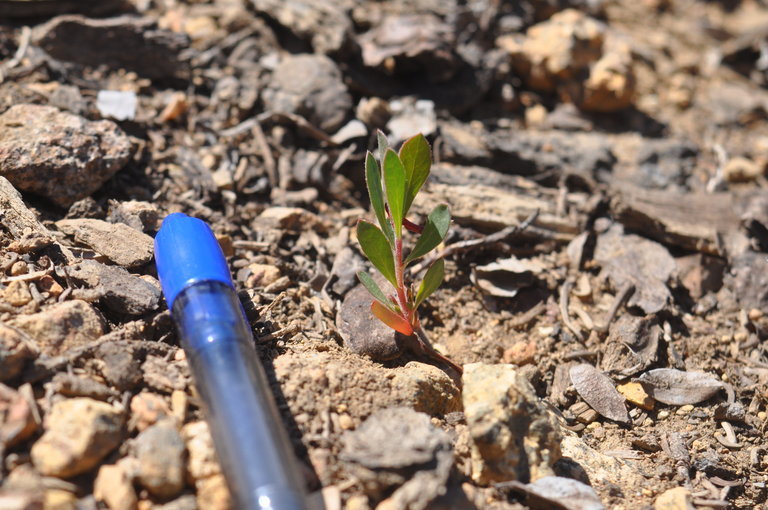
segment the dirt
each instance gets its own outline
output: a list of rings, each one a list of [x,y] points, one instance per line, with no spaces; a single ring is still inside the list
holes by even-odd
[[[767,508],[768,355],[763,343],[768,337],[768,180],[767,6],[761,1],[646,0],[503,2],[245,0],[85,2],[0,0],[0,288],[0,508],[227,508],[231,505],[192,380],[151,261],[151,241],[166,214],[182,211],[210,222],[229,262],[314,508],[567,508]],[[346,297],[360,293],[354,271],[369,267],[353,236],[358,218],[372,218],[364,185],[364,151],[376,149],[376,129],[384,130],[393,146],[422,131],[433,147],[433,172],[413,206],[412,221],[419,223],[437,203],[447,203],[454,219],[444,244],[447,280],[421,307],[421,321],[436,350],[460,366],[472,364],[479,381],[498,371],[514,382],[497,392],[498,408],[482,392],[464,395],[465,378],[445,365],[404,350],[390,333],[340,311]],[[526,449],[518,462],[542,462],[535,470],[504,468],[487,478],[488,463],[506,459],[503,434],[514,428],[502,408],[523,394],[537,415],[524,423],[547,423],[547,432],[513,430]],[[359,353],[373,334],[384,339],[382,362]],[[384,436],[410,427],[418,437],[389,446]],[[481,419],[465,413],[466,398],[492,409]],[[556,500],[557,488],[572,490],[572,499]],[[579,482],[558,483],[552,474]]]

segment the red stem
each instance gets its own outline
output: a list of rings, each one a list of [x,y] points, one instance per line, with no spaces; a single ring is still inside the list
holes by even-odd
[[[397,285],[396,291],[402,315],[409,324],[412,324],[411,316],[412,314],[409,308],[406,295],[404,280],[403,248],[402,243],[402,235],[398,236],[396,232],[394,259]]]

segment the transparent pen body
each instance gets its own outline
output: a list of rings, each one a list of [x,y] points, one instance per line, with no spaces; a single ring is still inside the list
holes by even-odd
[[[235,291],[228,285],[215,281],[207,281],[192,284],[181,292],[174,301],[172,312],[198,391],[201,395],[218,456],[233,497],[233,509],[304,509],[303,485],[289,440],[273,401],[269,385],[254,346],[251,333]]]

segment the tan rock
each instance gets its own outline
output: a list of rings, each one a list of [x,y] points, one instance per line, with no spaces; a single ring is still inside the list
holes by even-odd
[[[186,392],[181,390],[173,390],[171,397],[171,414],[176,419],[178,424],[183,424],[186,418],[188,403],[188,396]]]
[[[35,418],[37,410],[32,407],[36,405],[31,392],[31,387],[27,384],[28,397],[26,397],[20,392],[0,383],[0,444],[10,447],[20,443],[31,437],[37,431],[38,423]]]
[[[652,397],[648,395],[641,384],[636,382],[630,382],[616,386],[617,390],[630,402],[641,408],[648,410],[653,410],[655,402]]]
[[[316,219],[315,215],[308,211],[302,208],[277,206],[268,208],[259,215],[259,221],[265,224],[289,230],[301,230],[302,226],[311,225]]]
[[[129,473],[119,464],[104,465],[100,468],[94,484],[94,496],[97,500],[105,503],[110,510],[135,510],[137,507],[138,499]]]
[[[636,492],[649,484],[642,473],[629,461],[605,455],[592,448],[579,438],[574,436],[564,436],[561,443],[561,449],[563,457],[569,457],[585,471],[592,485],[597,491],[608,490],[613,486],[617,486],[627,493]]]
[[[248,278],[246,286],[249,288],[261,287],[265,287],[273,283],[279,279],[281,275],[281,270],[274,265],[254,263],[248,266],[248,268],[251,272],[251,274]]]
[[[529,341],[521,341],[517,342],[503,352],[503,362],[520,366],[534,362],[535,355],[537,352],[537,348],[535,340]]]
[[[634,75],[632,55],[628,44],[612,43],[612,37],[605,44],[606,52],[590,69],[588,78],[583,84],[582,96],[577,104],[582,109],[586,111],[603,112],[613,112],[629,107],[634,101],[636,80]]]
[[[394,377],[392,381],[395,391],[407,399],[405,403],[414,410],[426,413],[432,416],[436,416],[459,410],[461,405],[461,393],[452,379],[442,370],[430,364],[413,361],[407,363],[404,367],[396,369]]]
[[[71,492],[59,489],[49,489],[45,491],[43,508],[46,510],[77,510],[77,497]]]
[[[517,67],[523,71],[531,87],[537,90],[553,92],[561,81],[572,79],[582,70],[598,60],[601,55],[606,28],[604,24],[576,10],[567,9],[554,15],[548,20],[533,26],[528,31],[525,39],[519,47],[519,54],[514,55]]]
[[[727,162],[723,169],[723,178],[728,182],[734,183],[745,182],[750,182],[755,180],[764,173],[762,169],[753,161],[747,158],[741,157],[734,157]]]
[[[123,223],[111,223],[96,219],[82,218],[80,219],[67,219],[58,221],[56,225],[62,232],[73,237],[78,242],[105,256],[116,264],[128,267],[136,267],[147,263],[152,259],[154,251],[153,239],[148,235]]]
[[[73,300],[56,304],[38,313],[14,318],[9,324],[18,328],[29,334],[43,353],[54,356],[62,354],[70,349],[84,345],[100,337],[104,332],[104,323],[102,318],[91,305],[84,301],[78,300]]]
[[[43,292],[47,292],[54,297],[58,297],[64,290],[62,286],[52,277],[49,275],[45,275],[38,280],[37,285],[39,290]]]
[[[232,508],[232,504],[230,494],[224,478],[222,474],[216,474],[196,482],[198,508],[214,510],[227,510]]]
[[[171,412],[164,398],[158,394],[145,391],[137,394],[132,398],[130,404],[131,414],[131,422],[140,432],[144,430],[161,419],[171,414]]]
[[[32,296],[29,290],[26,282],[18,280],[9,283],[3,292],[3,299],[9,304],[13,306],[22,306],[28,303],[32,300]]]
[[[472,440],[471,455],[471,477],[476,483],[484,485],[495,481],[516,480],[526,482],[553,475],[552,466],[560,457],[560,431],[556,419],[538,398],[529,382],[513,365],[472,363],[464,366],[463,383],[463,397],[464,411]]]
[[[31,458],[38,471],[44,475],[68,478],[88,471],[98,464],[108,453],[118,446],[122,439],[123,417],[120,411],[108,404],[88,398],[74,398],[55,403],[45,422],[46,433],[31,448]]]
[[[692,496],[690,491],[683,487],[677,487],[666,491],[659,496],[654,503],[654,510],[694,510],[695,507],[692,504]]]
[[[18,330],[7,325],[0,323],[0,381],[10,380],[20,374],[24,367],[26,361],[33,357],[35,348],[31,341],[27,340],[23,334]]]
[[[187,469],[190,476],[194,481],[205,479],[221,473],[221,469],[214,450],[213,442],[208,425],[205,421],[198,421],[187,424],[182,427],[181,434],[185,442],[188,454]]]

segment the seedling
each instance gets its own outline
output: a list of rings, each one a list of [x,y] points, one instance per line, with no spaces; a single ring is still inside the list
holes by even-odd
[[[408,345],[413,350],[448,364],[460,373],[462,369],[439,353],[432,347],[421,326],[417,312],[420,305],[439,287],[444,277],[444,260],[440,258],[429,267],[418,287],[406,281],[405,270],[408,265],[435,249],[444,239],[450,225],[450,214],[446,204],[437,205],[428,216],[423,226],[412,223],[406,217],[417,194],[429,175],[431,164],[431,150],[425,138],[420,134],[407,140],[398,153],[391,149],[384,134],[378,131],[378,161],[371,152],[367,153],[365,163],[366,180],[369,197],[379,226],[365,220],[359,220],[357,227],[357,237],[363,252],[373,265],[392,286],[395,293],[386,294],[371,275],[359,271],[358,277],[374,299],[371,305],[372,313],[384,323],[410,340]],[[405,254],[403,230],[419,235],[411,250]]]

